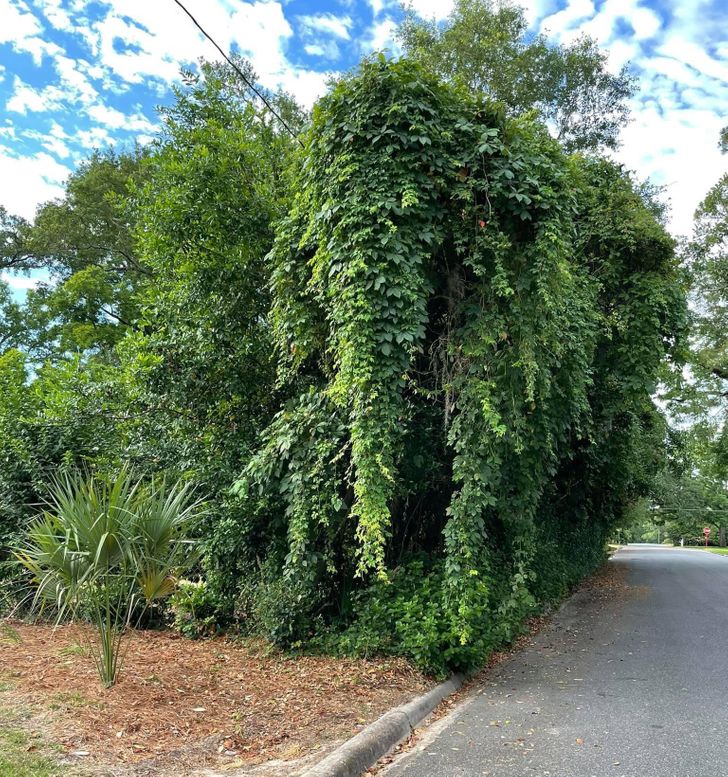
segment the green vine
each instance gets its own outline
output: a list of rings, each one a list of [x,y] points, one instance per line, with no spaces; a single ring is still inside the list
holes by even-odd
[[[684,299],[675,269],[671,243],[625,173],[608,161],[568,156],[532,115],[507,120],[501,109],[441,83],[407,60],[391,63],[380,57],[364,64],[317,105],[301,162],[294,209],[278,228],[272,259],[273,325],[280,358],[280,383],[295,388],[300,382],[335,422],[308,423],[304,436],[296,415],[279,415],[244,477],[264,491],[276,482],[286,505],[291,566],[304,559],[303,547],[316,542],[320,526],[339,527],[339,576],[375,574],[383,582],[405,553],[424,550],[445,560],[439,615],[450,642],[476,651],[448,653],[452,664],[465,664],[486,649],[484,612],[504,620],[533,606],[539,543],[547,536],[589,536],[597,544],[606,530],[585,531],[584,519],[604,528],[615,517],[610,509],[600,516],[598,505],[626,503],[637,486],[626,476],[607,500],[618,448],[623,461],[635,428],[609,427],[608,417],[636,418],[647,411],[660,362],[676,343],[684,322]],[[568,514],[560,515],[554,504],[571,466],[584,472]],[[508,583],[497,582],[503,562],[509,566]],[[280,443],[292,434],[297,437],[284,452]],[[584,564],[599,556],[590,544]]]

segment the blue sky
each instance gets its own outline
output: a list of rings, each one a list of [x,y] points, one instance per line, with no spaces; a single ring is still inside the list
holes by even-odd
[[[64,178],[91,149],[116,143],[149,142],[156,130],[155,106],[167,102],[181,66],[192,64],[200,57],[216,55],[172,0],[0,0],[0,202],[12,212],[31,218],[37,204],[58,195]],[[564,43],[583,33],[591,34],[610,54],[610,66],[616,69],[629,60],[641,83],[633,106],[634,120],[625,130],[618,158],[637,173],[667,187],[673,208],[672,229],[677,233],[689,232],[693,209],[728,165],[717,149],[718,130],[728,123],[728,3],[722,0],[527,0],[523,5],[533,32],[546,31]],[[355,65],[362,55],[385,48],[398,52],[392,34],[402,12],[398,2],[387,0],[187,0],[186,4],[225,49],[236,49],[251,58],[263,84],[271,88],[284,87],[308,106],[325,91],[328,78]],[[411,6],[424,17],[446,18],[452,0],[412,0]],[[18,290],[32,278],[8,279]]]

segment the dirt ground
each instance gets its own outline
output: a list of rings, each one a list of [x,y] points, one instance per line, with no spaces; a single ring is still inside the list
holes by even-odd
[[[394,705],[402,704],[433,684],[402,660],[337,659],[326,657],[287,657],[256,643],[219,639],[192,641],[166,632],[142,631],[131,633],[119,683],[109,690],[101,686],[79,626],[54,627],[5,622],[0,630],[0,710],[23,712],[30,724],[42,725],[45,740],[56,743],[65,759],[104,774],[190,774],[203,767],[231,770],[273,760],[294,761],[327,751],[337,742],[349,737]]]

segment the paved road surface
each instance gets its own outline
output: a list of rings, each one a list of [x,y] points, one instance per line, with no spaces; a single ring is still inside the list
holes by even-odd
[[[635,545],[619,550],[610,563],[624,571],[629,587],[607,595],[577,594],[528,648],[499,666],[463,706],[424,735],[417,747],[383,772],[390,777],[728,777],[728,558],[706,552]]]

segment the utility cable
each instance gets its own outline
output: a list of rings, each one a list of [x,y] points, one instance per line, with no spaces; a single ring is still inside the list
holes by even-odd
[[[202,26],[193,15],[180,0],[173,0],[190,19],[207,40],[211,42],[223,57],[237,73],[244,82],[262,101],[294,139],[304,148],[304,144],[288,124],[274,108],[265,96],[256,87],[228,55]]]

